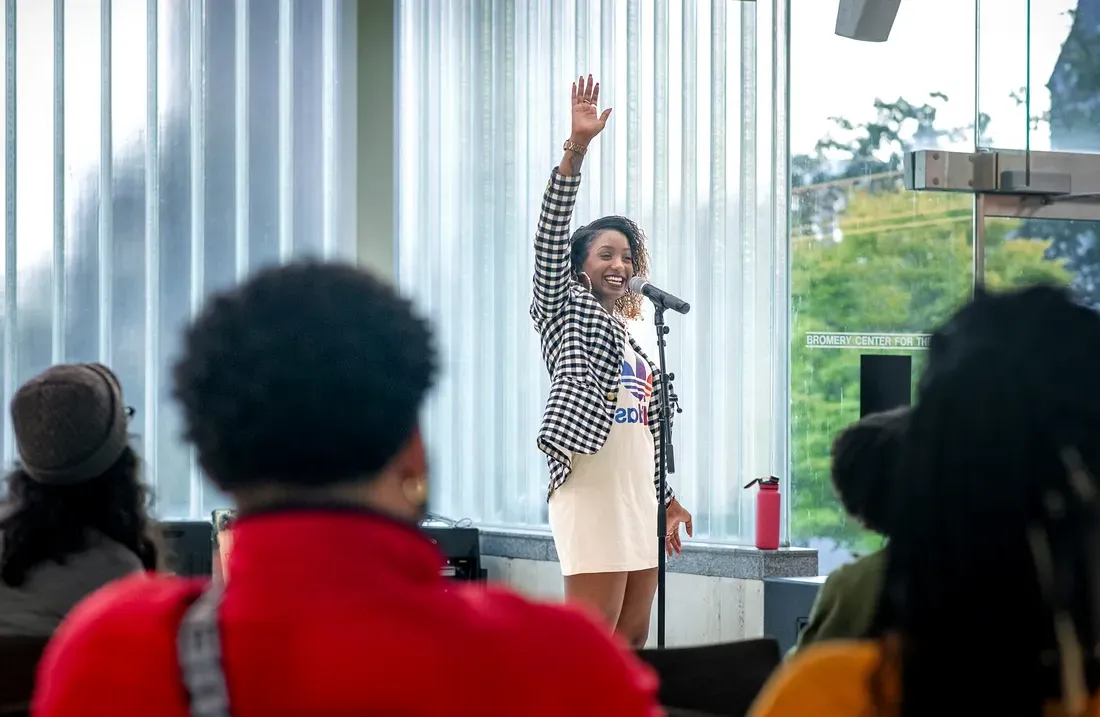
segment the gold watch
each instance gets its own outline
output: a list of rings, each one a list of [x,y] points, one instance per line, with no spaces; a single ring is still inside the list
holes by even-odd
[[[563,146],[563,150],[572,152],[580,156],[584,156],[587,148],[583,145],[577,143],[567,138]]]

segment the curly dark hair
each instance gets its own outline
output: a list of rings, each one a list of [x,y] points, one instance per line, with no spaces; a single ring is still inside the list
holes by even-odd
[[[49,561],[64,564],[68,556],[79,553],[88,548],[91,531],[95,531],[131,550],[148,571],[163,568],[164,552],[158,526],[147,516],[151,497],[141,477],[140,458],[128,446],[117,460],[102,476],[72,485],[51,485],[38,482],[19,467],[9,473],[6,479],[11,508],[0,521],[1,548],[0,553],[0,580],[14,588],[23,584],[29,571],[39,564]]]
[[[995,295],[980,295],[933,334],[906,436],[900,476],[893,489],[887,568],[873,633],[898,646],[893,655],[901,674],[901,716],[943,715],[945,703],[957,714],[1042,715],[1047,701],[1063,697],[1063,669],[1083,674],[1089,695],[1100,689],[1100,658],[1093,648],[1100,643],[1100,493],[1100,374],[1095,367],[1100,351],[1100,316],[1057,288],[1036,287]],[[1066,635],[1078,639],[1081,655],[1059,649]],[[1055,633],[1055,616],[1072,631]]]
[[[609,215],[598,219],[577,229],[571,239],[571,265],[575,279],[583,284],[583,279],[580,278],[592,244],[595,238],[601,233],[609,230],[618,231],[625,235],[630,246],[633,266],[632,275],[647,278],[649,274],[649,259],[645,234],[635,222],[623,216]],[[623,318],[630,319],[637,319],[641,317],[642,295],[630,292],[620,297],[615,304],[615,313]]]
[[[186,438],[195,445],[199,464],[214,483],[227,492],[267,483],[316,488],[370,478],[383,468],[414,433],[422,404],[437,373],[437,358],[429,325],[415,314],[411,303],[373,275],[350,265],[307,261],[266,269],[238,287],[213,297],[184,334],[182,355],[174,370],[174,395],[181,404]]]
[[[834,488],[846,512],[861,521],[866,528],[889,537],[889,512],[891,505],[891,486],[896,482],[909,411],[907,407],[867,415],[841,432],[833,442],[831,476]]]

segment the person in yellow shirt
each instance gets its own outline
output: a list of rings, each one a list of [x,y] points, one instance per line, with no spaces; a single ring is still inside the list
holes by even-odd
[[[945,715],[1055,717],[1100,716],[1100,486],[1100,314],[1078,304],[1063,289],[1033,287],[995,295],[981,293],[934,334],[909,425],[891,512],[892,533],[883,588],[872,626],[865,639],[810,645],[777,671],[754,703],[751,717],[927,717]]]
[[[848,514],[868,529],[888,538],[892,486],[897,474],[909,409],[905,407],[867,415],[841,432],[833,444],[831,477],[838,497]],[[887,548],[883,547],[833,571],[822,586],[792,655],[809,644],[826,640],[863,637],[871,626],[886,567]]]

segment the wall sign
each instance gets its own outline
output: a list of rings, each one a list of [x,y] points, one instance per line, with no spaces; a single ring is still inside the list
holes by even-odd
[[[927,350],[931,334],[873,333],[818,332],[806,332],[806,348],[835,349],[859,349],[896,350],[900,351]]]

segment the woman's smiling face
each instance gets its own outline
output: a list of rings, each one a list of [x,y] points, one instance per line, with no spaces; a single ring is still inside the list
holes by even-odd
[[[628,292],[628,283],[633,275],[633,267],[632,250],[627,236],[619,231],[610,229],[601,232],[592,239],[583,268],[591,283],[593,293],[600,302],[606,306],[611,305]]]

